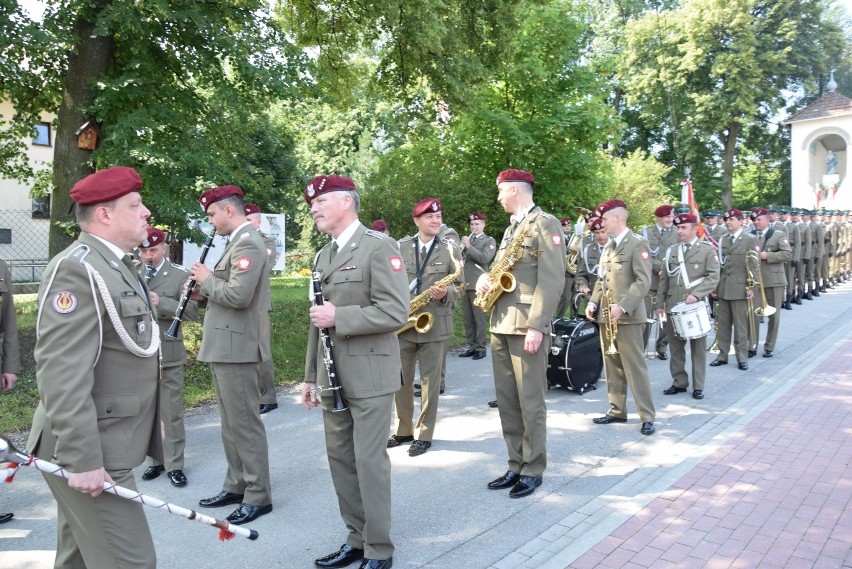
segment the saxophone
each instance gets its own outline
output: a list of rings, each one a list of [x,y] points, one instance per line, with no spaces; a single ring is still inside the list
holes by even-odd
[[[517,285],[515,279],[511,272],[520,258],[524,240],[529,236],[529,230],[518,232],[507,247],[498,262],[494,264],[488,274],[492,285],[486,293],[477,291],[473,304],[486,312],[490,310],[503,293],[513,291]]]
[[[434,318],[432,314],[428,312],[420,312],[423,308],[433,300],[430,291],[426,290],[411,299],[409,311],[409,317],[406,323],[396,331],[398,335],[412,328],[418,333],[425,333],[429,331],[433,324]],[[454,282],[461,275],[462,267],[458,260],[453,253],[452,247],[449,247],[450,255],[454,268],[454,272],[435,282],[433,286],[446,287]]]

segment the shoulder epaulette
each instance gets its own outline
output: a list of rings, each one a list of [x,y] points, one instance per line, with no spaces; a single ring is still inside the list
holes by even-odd
[[[640,239],[646,242],[648,241],[646,236],[645,235],[633,232],[633,235],[638,239]]]
[[[559,221],[558,220],[555,216],[549,213],[544,211],[540,211],[540,214],[546,218]]]
[[[407,236],[402,238],[398,241],[400,244],[404,242],[411,242],[414,238],[414,236]]]
[[[171,262],[172,266],[177,269],[187,273],[189,272],[188,269],[181,265],[173,262]]]
[[[379,239],[383,239],[387,236],[385,234],[371,229],[367,229],[365,232],[366,234]]]
[[[85,260],[85,258],[91,250],[89,246],[81,243],[69,252],[63,259],[73,258],[82,264]]]

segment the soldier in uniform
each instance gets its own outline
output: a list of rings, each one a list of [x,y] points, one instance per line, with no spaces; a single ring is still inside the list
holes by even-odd
[[[713,239],[718,244],[722,236],[728,233],[724,224],[719,220],[722,216],[722,212],[711,209],[704,212],[704,226],[706,234],[713,238]]]
[[[817,292],[822,293],[827,291],[827,284],[831,275],[830,271],[831,259],[835,255],[837,245],[836,230],[829,214],[832,213],[825,210],[820,210],[820,222],[823,228],[823,254],[821,258],[820,281],[817,285]]]
[[[267,413],[278,408],[275,386],[274,365],[271,349],[271,332],[264,335],[262,339],[267,343],[267,350],[270,357],[261,362],[260,371],[260,414]],[[276,251],[276,244],[274,239],[260,231],[262,221],[260,206],[249,202],[245,207],[246,216],[253,227],[262,236],[268,255],[268,261],[267,274],[271,273],[275,259]],[[267,301],[267,311],[269,315],[272,310],[271,294]]]
[[[400,389],[400,351],[396,332],[407,320],[409,303],[408,280],[397,242],[379,232],[368,230],[358,221],[360,199],[352,179],[336,175],[316,176],[306,187],[305,197],[319,231],[332,235],[332,241],[320,250],[315,261],[315,274],[321,281],[324,304],[311,307],[302,401],[307,409],[322,405],[329,466],[342,518],[350,534],[340,549],[315,561],[319,567],[342,567],[362,559],[361,568],[388,569],[392,566],[393,543],[390,538],[391,516],[391,465],[386,446],[392,412],[393,394]],[[348,408],[333,413],[332,397],[319,389],[328,390],[329,382],[320,331],[327,328],[334,347],[332,354],[337,374]]]
[[[119,166],[99,171],[75,183],[69,194],[76,204],[76,217],[82,231],[78,239],[49,262],[39,289],[35,357],[40,401],[35,412],[27,447],[36,457],[52,461],[70,472],[67,481],[48,474],[43,475],[58,504],[57,530],[58,534],[55,567],[88,567],[102,569],[125,567],[156,568],[155,549],[142,505],[102,491],[105,483],[136,489],[132,469],[143,463],[147,454],[161,460],[162,450],[157,407],[159,338],[156,329],[156,317],[146,290],[127,253],[146,238],[150,212],[141,202],[142,181],[135,169]]]
[[[476,294],[475,285],[480,275],[487,272],[487,268],[496,254],[496,243],[494,239],[484,233],[486,221],[486,215],[473,211],[469,216],[471,235],[462,238],[462,244],[464,263],[464,269],[465,293],[461,300],[468,349],[458,356],[463,357],[470,357],[475,360],[481,359],[486,356],[487,326],[485,312],[472,304]]]
[[[20,362],[18,336],[16,321],[11,274],[6,262],[0,259],[0,390],[7,392],[13,388],[20,372]],[[15,516],[11,513],[0,513],[0,524],[8,522]]]
[[[564,315],[567,308],[569,315],[573,309],[570,305],[575,283],[575,274],[569,270],[568,262],[568,256],[572,253],[578,254],[580,246],[579,238],[572,243],[573,227],[573,221],[568,217],[560,218],[560,222],[563,232],[563,238],[566,245],[565,255],[566,255],[565,277],[563,290],[555,312],[555,317],[560,317]]]
[[[509,496],[515,498],[531,495],[541,483],[546,464],[546,370],[551,341],[552,317],[563,288],[564,270],[564,239],[558,220],[540,209],[533,201],[535,181],[532,173],[517,169],[506,169],[497,176],[498,199],[505,211],[511,214],[511,224],[505,231],[493,267],[511,268],[516,284],[514,290],[505,292],[494,302],[490,320],[491,328],[492,365],[502,430],[508,453],[508,469],[504,475],[488,483],[489,490],[511,488]],[[485,295],[497,282],[492,282],[490,273],[484,273],[477,281],[477,291]],[[507,248],[517,254],[506,256]]]
[[[646,295],[645,301],[645,313],[650,315],[654,306],[660,277],[664,269],[663,264],[665,252],[677,242],[677,235],[672,226],[674,214],[674,206],[668,205],[661,205],[655,210],[656,224],[641,229],[641,234],[647,242],[652,261],[652,272],[649,290]],[[661,329],[654,349],[659,359],[663,360],[667,359],[666,347],[668,346],[668,340],[665,329]],[[651,331],[651,323],[646,323],[644,334],[644,345],[647,345]]]
[[[816,267],[820,261],[820,249],[821,235],[818,223],[814,220],[815,212],[811,210],[804,210],[803,214],[803,218],[808,228],[809,244],[807,249],[809,261],[806,262],[806,275],[805,273],[806,286],[802,298],[809,300],[813,300],[814,296],[814,292],[819,292],[814,290],[814,285],[816,277]]]
[[[643,336],[648,316],[644,301],[649,289],[652,276],[652,256],[645,239],[629,230],[627,225],[628,209],[622,200],[612,200],[598,205],[595,212],[603,219],[607,231],[612,239],[605,247],[602,256],[598,280],[586,309],[586,317],[591,320],[597,319],[603,331],[611,327],[611,337],[604,331],[601,336],[610,408],[606,415],[592,419],[595,424],[623,423],[627,421],[627,389],[629,385],[634,398],[641,422],[640,432],[644,435],[654,434],[655,410],[645,358],[645,341]],[[609,324],[604,321],[605,313],[609,314]],[[610,347],[614,347],[617,352],[611,353]]]
[[[403,386],[395,395],[396,425],[394,434],[388,439],[387,446],[391,448],[410,442],[408,453],[412,457],[423,454],[431,447],[436,423],[440,387],[441,372],[444,367],[448,345],[453,333],[452,302],[462,294],[461,253],[455,245],[438,237],[442,223],[442,208],[440,200],[427,198],[417,202],[411,214],[419,234],[399,240],[400,251],[406,268],[413,305],[416,297],[430,299],[416,314],[431,314],[431,324],[426,331],[419,331],[412,325],[399,335]],[[415,367],[419,364],[421,385],[421,409],[417,421],[413,424]]]
[[[246,218],[242,190],[232,184],[206,190],[198,200],[218,234],[229,236],[229,242],[213,270],[197,262],[190,268],[190,274],[197,284],[191,297],[206,306],[202,343],[198,355],[198,361],[209,362],[221,418],[221,434],[228,467],[222,489],[217,495],[200,500],[201,507],[219,507],[231,504],[241,504],[226,519],[233,524],[246,524],[272,511],[272,503],[266,431],[259,413],[260,401],[259,379],[261,362],[271,357],[264,336],[269,334],[268,308],[269,296],[268,253],[262,238]]]
[[[157,309],[160,332],[162,373],[161,377],[159,409],[164,434],[163,445],[165,462],[150,458],[148,467],[142,475],[142,480],[153,480],[165,471],[172,485],[182,487],[188,483],[184,471],[185,430],[183,414],[184,370],[187,357],[181,328],[176,339],[165,335],[178,309],[188,275],[187,270],[167,259],[168,249],[165,232],[150,226],[147,231],[147,238],[139,245],[140,256],[144,264],[139,267],[139,274],[145,279],[153,306]],[[189,302],[183,314],[183,320],[194,320],[198,314],[197,302]]]
[[[594,242],[582,244],[576,278],[576,285],[577,291],[585,296],[590,297],[598,278],[598,272],[603,250],[610,239],[603,221],[600,217],[595,216],[590,218],[588,225],[594,238]]]
[[[716,250],[706,242],[698,240],[698,218],[692,214],[680,214],[675,216],[674,221],[680,243],[669,248],[665,255],[665,269],[659,283],[656,311],[661,316],[664,310],[670,315],[666,322],[667,333],[670,340],[671,357],[670,368],[674,383],[662,393],[669,395],[685,392],[689,385],[689,377],[686,371],[686,340],[676,336],[673,325],[672,309],[681,302],[689,305],[698,303],[715,290],[719,281],[720,267]],[[689,339],[692,367],[693,398],[702,400],[706,370],[706,335]]]
[[[808,267],[811,256],[811,232],[809,223],[805,218],[806,210],[795,209],[793,219],[798,222],[797,227],[799,231],[799,238],[801,242],[801,252],[798,258],[799,263],[796,269],[796,295],[792,302],[798,305],[802,305],[802,300],[809,291],[807,278],[808,272]]]
[[[755,208],[750,215],[755,227],[755,233],[758,243],[762,279],[767,305],[776,308],[775,312],[768,317],[767,335],[765,340],[763,357],[767,358],[772,357],[777,337],[780,320],[780,311],[786,285],[786,278],[783,263],[791,261],[792,251],[786,233],[781,229],[769,227],[769,212],[762,208]],[[759,327],[755,327],[756,337],[750,340],[752,352],[756,352],[759,341]]]
[[[823,262],[828,252],[825,243],[825,234],[826,228],[821,218],[822,217],[818,211],[813,211],[812,218],[812,224],[816,229],[816,234],[814,246],[815,256],[813,263],[813,282],[811,290],[812,297],[819,297],[821,282],[823,278]]]
[[[791,261],[785,264],[785,272],[788,284],[784,301],[782,305],[784,309],[792,310],[792,303],[795,296],[795,277],[801,255],[802,241],[799,225],[792,218],[792,212],[790,207],[782,206],[780,209],[780,215],[781,219],[780,226],[787,234],[792,252]]]
[[[370,227],[371,230],[379,232],[389,236],[390,235],[387,224],[386,220],[382,219],[377,220],[373,221]]]

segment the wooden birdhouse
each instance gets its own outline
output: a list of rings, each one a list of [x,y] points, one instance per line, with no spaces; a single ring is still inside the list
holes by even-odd
[[[78,148],[91,151],[95,150],[97,147],[100,133],[96,123],[92,118],[88,120],[74,132],[78,137]]]

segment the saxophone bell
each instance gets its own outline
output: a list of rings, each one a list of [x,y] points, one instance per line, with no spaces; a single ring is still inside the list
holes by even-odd
[[[434,318],[432,314],[428,312],[423,312],[410,316],[405,324],[397,330],[397,335],[413,328],[418,333],[425,334],[431,329],[434,321]]]

